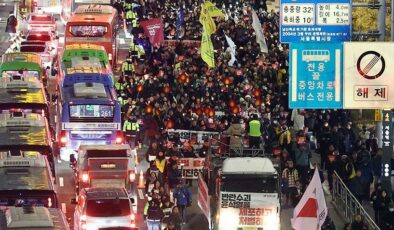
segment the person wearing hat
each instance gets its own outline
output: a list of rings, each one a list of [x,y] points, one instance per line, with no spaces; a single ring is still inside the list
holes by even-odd
[[[184,180],[180,180],[180,182],[175,190],[173,195],[174,199],[181,214],[183,224],[187,223],[186,222],[187,213],[186,211],[187,207],[191,206],[192,200],[192,196],[190,191],[185,185],[185,184]]]

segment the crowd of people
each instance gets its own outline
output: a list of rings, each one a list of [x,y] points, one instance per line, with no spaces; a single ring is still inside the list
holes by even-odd
[[[288,62],[289,46],[279,42],[279,14],[274,11],[267,12],[265,1],[215,1],[225,15],[225,19],[216,18],[217,31],[211,36],[215,53],[215,68],[209,68],[201,58],[198,46],[201,36],[200,12],[199,1],[161,1],[134,2],[140,6],[131,9],[138,21],[161,16],[164,26],[165,40],[177,41],[159,46],[146,45],[147,38],[137,23],[132,29],[134,39],[132,43],[130,56],[122,67],[122,74],[116,85],[125,121],[124,131],[134,137],[129,139],[131,144],[149,143],[145,159],[151,164],[147,172],[146,193],[151,197],[146,210],[148,221],[150,207],[161,207],[167,210],[172,205],[177,204],[173,210],[181,216],[181,221],[169,221],[175,224],[175,228],[167,225],[169,229],[178,229],[180,223],[185,222],[185,210],[192,200],[187,192],[179,194],[179,189],[187,189],[177,166],[177,159],[183,157],[204,157],[210,143],[205,141],[196,148],[196,139],[181,141],[179,136],[168,135],[168,129],[213,132],[230,137],[226,143],[231,148],[246,146],[258,149],[262,148],[267,153],[273,154],[279,161],[282,174],[282,188],[287,206],[296,206],[311,178],[311,159],[313,150],[319,154],[321,161],[315,166],[327,171],[328,189],[333,190],[333,177],[335,172],[339,175],[359,202],[372,201],[375,212],[375,220],[382,229],[392,229],[392,202],[380,185],[382,150],[378,148],[377,139],[371,130],[364,126],[359,132],[352,120],[350,112],[346,110],[290,110],[288,106],[288,97],[289,69]],[[261,52],[252,26],[252,9],[256,12],[263,27],[266,41],[269,50],[266,54]],[[231,53],[225,37],[229,36],[236,45],[236,63],[230,63]],[[357,219],[356,223],[350,224],[351,229],[364,229],[362,220]],[[182,10],[183,17],[182,26],[177,28],[177,18]],[[371,195],[371,188],[374,184],[375,190]],[[160,213],[160,220],[166,214]],[[322,183],[325,178],[321,172]]]

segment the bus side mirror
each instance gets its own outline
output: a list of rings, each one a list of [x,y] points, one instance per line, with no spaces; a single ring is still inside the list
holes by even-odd
[[[132,197],[130,197],[130,200],[133,205],[135,203],[135,199]]]

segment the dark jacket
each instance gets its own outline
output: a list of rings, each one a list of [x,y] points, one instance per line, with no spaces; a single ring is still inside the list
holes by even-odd
[[[365,185],[362,180],[361,178],[356,176],[357,177],[352,178],[349,182],[349,188],[352,193],[356,196],[364,196],[365,194]]]
[[[164,216],[164,214],[162,210],[158,204],[154,204],[154,203],[152,200],[149,204],[147,215],[147,219],[152,220],[161,220]]]
[[[189,189],[185,187],[181,188],[179,188],[175,190],[173,195],[174,197],[177,201],[177,205],[186,205],[192,201],[192,197],[191,193]]]
[[[5,32],[10,33],[16,33],[17,22],[17,18],[14,16],[16,15],[10,14],[7,20],[7,23]]]

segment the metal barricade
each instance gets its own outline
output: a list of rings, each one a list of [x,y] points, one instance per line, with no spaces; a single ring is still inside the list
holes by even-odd
[[[368,227],[369,230],[380,230],[380,229],[358,201],[350,191],[347,187],[343,181],[336,172],[334,172],[333,185],[333,191],[332,196],[333,202],[336,207],[344,216],[348,221],[353,222],[355,215],[360,214],[363,218],[364,222]]]

